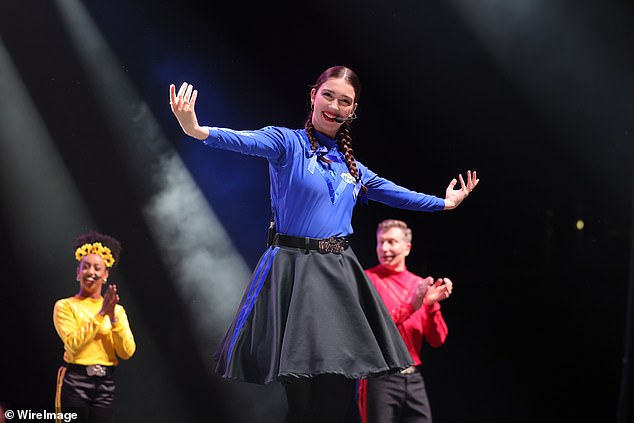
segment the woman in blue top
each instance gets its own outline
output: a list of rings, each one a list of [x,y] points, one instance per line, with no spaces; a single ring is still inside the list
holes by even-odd
[[[341,422],[354,390],[354,380],[398,371],[411,365],[412,360],[389,314],[370,283],[346,239],[353,231],[351,225],[353,207],[360,197],[403,209],[426,211],[448,210],[457,207],[478,184],[476,172],[467,171],[467,183],[459,176],[461,188],[456,190],[457,179],[450,182],[444,199],[406,189],[380,177],[355,159],[351,145],[350,124],[358,104],[360,82],[356,74],[348,67],[336,66],[323,71],[310,91],[311,108],[304,129],[271,126],[251,131],[240,131],[199,125],[194,109],[198,92],[184,82],[177,93],[174,85],[170,85],[170,102],[173,113],[186,134],[202,141],[208,146],[266,158],[269,163],[271,201],[276,232],[271,244],[259,261],[235,318],[218,350],[216,371],[223,377],[257,383],[282,382],[286,390],[288,402],[287,422]]]

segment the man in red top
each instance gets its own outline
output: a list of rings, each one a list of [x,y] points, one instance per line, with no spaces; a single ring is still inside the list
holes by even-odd
[[[404,262],[411,249],[412,232],[405,222],[397,220],[385,220],[377,226],[377,253],[379,265],[365,271],[384,302],[404,340],[415,364],[401,373],[378,378],[372,378],[361,381],[359,401],[361,417],[364,423],[392,423],[401,422],[432,423],[431,412],[420,367],[422,362],[420,357],[423,340],[433,347],[439,347],[444,343],[448,330],[440,310],[439,302],[449,297],[453,287],[452,281],[445,277],[434,281],[432,277],[422,278],[408,271]]]

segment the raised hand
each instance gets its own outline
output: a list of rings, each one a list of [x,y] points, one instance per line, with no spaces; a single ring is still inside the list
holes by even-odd
[[[418,280],[411,291],[409,295],[409,302],[415,310],[419,309],[423,303],[427,292],[430,286],[433,282],[433,278],[427,277],[428,278]]]
[[[203,128],[199,125],[195,111],[195,107],[198,91],[192,88],[194,86],[184,82],[176,95],[175,85],[171,84],[169,88],[171,109],[178,121],[181,127],[186,134],[195,138],[202,140],[207,138],[209,134],[208,129]]]
[[[445,210],[450,210],[455,208],[473,191],[480,181],[477,178],[476,171],[473,171],[473,175],[469,169],[467,172],[467,182],[466,185],[461,174],[459,176],[461,188],[457,190],[454,188],[458,181],[455,178],[451,181],[446,190],[445,205]]]
[[[108,315],[112,323],[116,322],[115,315],[115,306],[119,301],[119,297],[117,293],[117,289],[116,285],[112,284],[107,287],[104,297],[101,310],[100,310],[99,314],[104,315],[102,316]]]
[[[447,298],[451,295],[453,289],[453,285],[452,281],[448,278],[438,278],[434,283],[430,285],[426,293],[424,300],[425,304],[431,305],[438,301],[441,301]]]

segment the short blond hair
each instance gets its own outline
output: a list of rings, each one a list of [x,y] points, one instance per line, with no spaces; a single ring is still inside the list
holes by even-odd
[[[404,221],[393,219],[386,219],[379,223],[377,229],[377,234],[388,230],[392,228],[400,228],[404,235],[404,239],[406,243],[411,243],[412,239],[412,231]]]

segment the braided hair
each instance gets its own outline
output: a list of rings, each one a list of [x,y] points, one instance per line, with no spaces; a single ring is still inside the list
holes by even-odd
[[[341,126],[336,136],[338,148],[343,154],[350,174],[354,177],[357,182],[360,180],[360,174],[354,156],[354,152],[352,146],[352,140],[350,132],[351,124],[347,119]],[[320,86],[330,78],[343,79],[349,83],[353,88],[355,92],[355,102],[357,102],[360,96],[361,88],[360,80],[354,71],[344,66],[335,66],[327,69],[321,74],[311,88],[318,90]],[[312,106],[305,123],[305,128],[312,150],[318,149],[319,145],[314,133],[315,130],[312,123],[312,116],[313,112]],[[320,156],[319,161],[330,162],[327,158]],[[363,190],[367,193],[367,187],[362,185]]]

